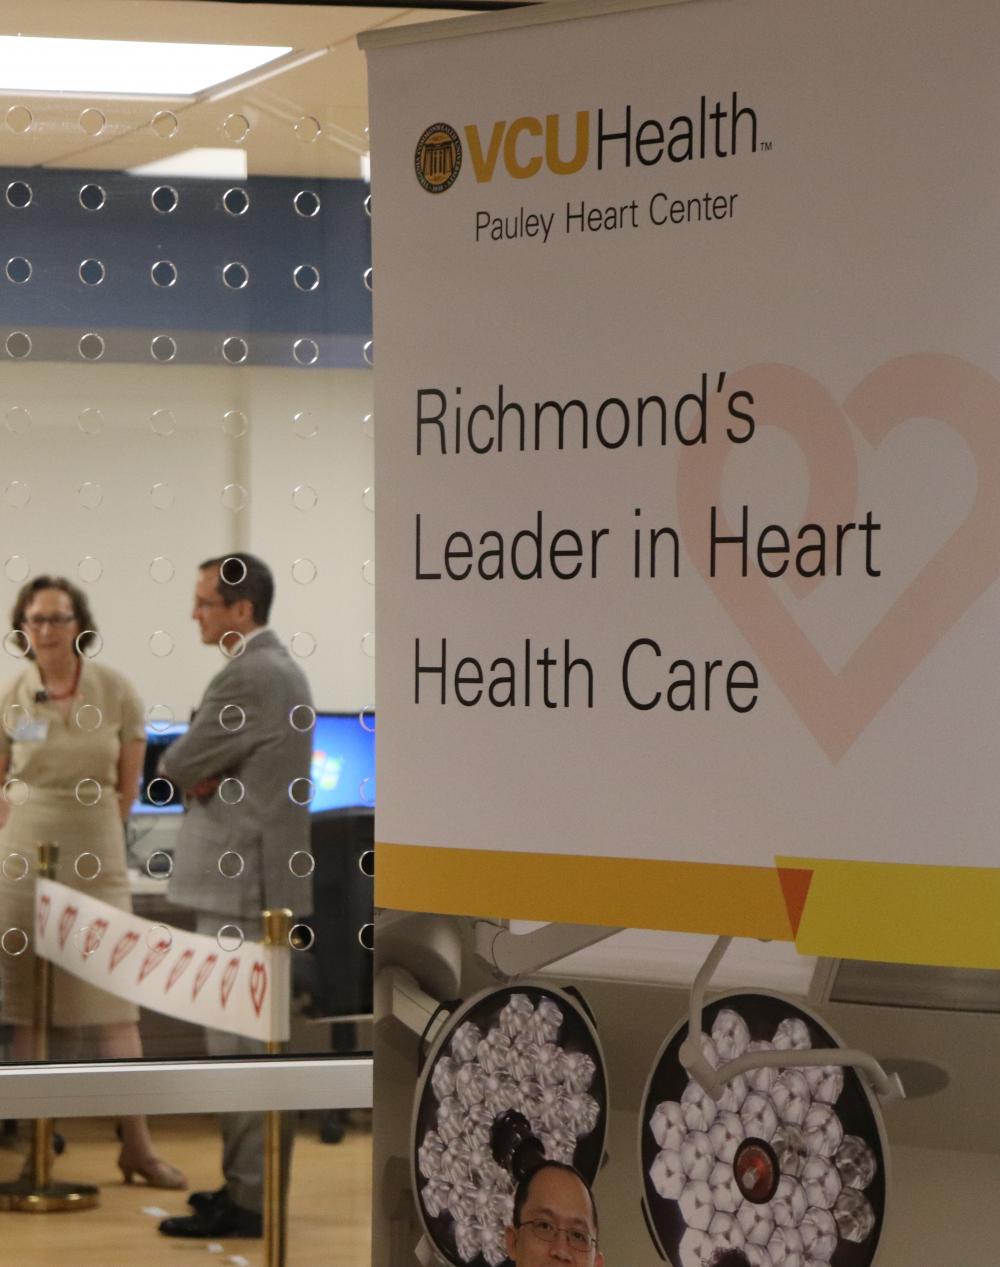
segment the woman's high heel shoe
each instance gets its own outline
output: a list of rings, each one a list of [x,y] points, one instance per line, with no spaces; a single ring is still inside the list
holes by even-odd
[[[151,1187],[165,1189],[185,1189],[188,1185],[187,1178],[180,1169],[154,1155],[140,1161],[132,1161],[120,1153],[117,1164],[122,1174],[124,1183],[131,1184],[135,1175]]]

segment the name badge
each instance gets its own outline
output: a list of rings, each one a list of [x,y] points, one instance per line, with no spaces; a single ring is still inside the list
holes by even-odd
[[[47,739],[49,727],[49,720],[40,719],[26,722],[15,729],[12,735],[16,742],[43,742]]]

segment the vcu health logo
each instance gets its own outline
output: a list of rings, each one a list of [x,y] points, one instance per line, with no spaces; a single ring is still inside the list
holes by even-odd
[[[462,146],[457,133],[451,126],[438,122],[425,129],[418,141],[415,152],[415,170],[418,181],[425,190],[435,194],[447,190],[456,180],[460,172],[462,160]]]

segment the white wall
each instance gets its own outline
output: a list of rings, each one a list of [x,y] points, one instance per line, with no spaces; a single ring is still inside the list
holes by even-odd
[[[100,579],[83,583],[105,642],[102,659],[129,675],[148,704],[165,703],[181,718],[196,703],[208,678],[220,663],[218,650],[201,648],[189,613],[196,566],[204,557],[242,546],[259,554],[273,567],[278,587],[272,623],[286,640],[299,631],[315,635],[316,652],[302,661],[320,709],[357,710],[373,704],[373,638],[361,643],[373,629],[373,588],[362,578],[362,565],[373,554],[373,516],[362,497],[373,482],[371,427],[362,425],[371,408],[369,372],[357,371],[26,363],[6,366],[0,384],[0,605],[4,626],[19,584],[14,555],[26,559],[30,574],[56,571],[80,583],[79,564],[87,555],[101,562]],[[250,421],[246,436],[227,435],[222,415],[240,409]],[[247,504],[237,512],[226,508],[221,491],[232,483],[247,489]],[[316,580],[303,586],[292,579],[292,564],[303,557],[316,564]],[[149,639],[156,629],[170,633],[174,650],[162,659],[152,654]],[[155,410],[169,410],[174,418],[172,435],[157,434],[149,422]],[[172,578],[160,584],[150,576],[150,563],[160,556],[174,565]],[[292,491],[302,484],[316,490],[315,507],[296,510]],[[168,509],[157,509],[151,491],[156,484],[169,484],[174,499]],[[293,415],[309,413],[316,435],[298,435]],[[98,408],[104,420],[97,435],[92,420],[80,426],[81,413]],[[12,676],[20,665],[7,655],[0,657],[0,675]],[[84,506],[95,485],[101,486],[100,505]],[[27,505],[15,506],[24,485],[31,491]]]

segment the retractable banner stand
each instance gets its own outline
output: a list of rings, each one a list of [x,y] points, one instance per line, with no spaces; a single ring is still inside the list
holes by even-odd
[[[467,20],[444,39],[437,23],[369,47],[373,172],[379,603],[379,903],[386,907],[728,933],[791,940],[805,953],[987,968],[1000,966],[996,630],[1000,625],[1000,237],[997,230],[1000,9],[990,0],[837,0],[702,0],[622,11],[559,7]]]
[[[606,1127],[608,1157],[595,1186],[606,1263],[703,1267],[733,1249],[754,1266],[996,1262],[997,1219],[953,1243],[927,1213],[999,1182],[996,1135],[976,1106],[985,1052],[997,1053],[996,1016],[927,1020],[962,1005],[954,981],[983,989],[1000,965],[997,630],[1000,626],[1000,77],[1000,7],[992,0],[711,0],[627,6],[585,0],[370,34],[378,604],[379,796],[377,818],[375,1265],[500,1267],[529,1251],[512,1229],[514,1185],[532,1158],[567,1160],[592,1179],[594,1141]],[[724,947],[693,935],[746,939],[729,959],[733,1004],[701,1003]],[[953,1090],[880,1124],[904,1064],[910,1096]],[[893,1240],[888,1145],[907,1175]],[[956,1170],[941,1149],[986,1161]],[[595,1031],[587,1048],[576,1007]]]

